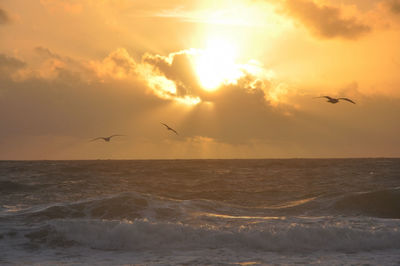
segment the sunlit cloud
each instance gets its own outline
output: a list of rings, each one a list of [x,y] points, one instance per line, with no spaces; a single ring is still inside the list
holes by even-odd
[[[154,55],[147,54],[144,58],[144,62],[154,67],[152,71],[147,70],[147,79],[149,84],[159,95],[182,97],[194,97],[196,104],[203,98],[210,98],[213,92],[218,93],[219,89],[232,85],[241,87],[243,91],[251,93],[254,90],[261,90],[265,92],[265,99],[267,102],[272,101],[276,104],[282,99],[287,90],[283,89],[282,83],[274,79],[275,75],[274,71],[263,68],[261,64],[255,60],[251,60],[247,63],[240,64],[235,62],[235,52],[232,46],[227,46],[222,42],[210,42],[209,46],[205,50],[197,49],[191,49],[169,54],[168,56]],[[274,87],[273,91],[269,90]]]
[[[135,61],[129,54],[126,49],[120,48],[110,53],[104,60],[100,62],[96,61],[92,61],[88,64],[100,78],[107,77],[111,77],[119,79],[123,79],[135,74],[136,69],[136,65]]]

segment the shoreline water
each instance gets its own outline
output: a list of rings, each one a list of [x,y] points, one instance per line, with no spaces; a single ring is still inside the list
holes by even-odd
[[[400,159],[325,159],[257,160],[193,160],[107,161],[27,161],[0,162],[0,264],[14,264],[119,265],[134,264],[157,265],[208,264],[213,265],[323,264],[330,265],[357,264],[396,265],[400,260]]]

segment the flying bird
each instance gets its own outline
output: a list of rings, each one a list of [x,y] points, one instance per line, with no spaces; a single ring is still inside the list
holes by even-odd
[[[335,98],[328,96],[322,96],[318,97],[314,97],[317,98],[326,98],[327,100],[327,102],[329,102],[333,104],[335,104],[339,102],[340,100],[344,100],[354,104],[356,104],[355,102],[348,98],[340,97],[342,98]]]
[[[167,130],[171,130],[172,131],[177,135],[178,135],[178,132],[172,128],[167,125],[168,124],[162,123],[161,124],[165,126]]]
[[[119,135],[115,134],[117,135],[112,135],[108,137],[100,137],[92,139],[91,142],[94,141],[101,139],[102,139],[106,142],[110,142],[110,141],[113,137],[122,136],[126,136],[124,135]]]

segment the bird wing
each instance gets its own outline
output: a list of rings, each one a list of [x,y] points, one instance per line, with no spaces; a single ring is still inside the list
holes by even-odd
[[[161,124],[165,126],[167,130],[171,130],[172,131],[177,135],[178,135],[178,132],[172,128],[167,125],[167,124],[159,122],[161,123]]]
[[[89,142],[95,141],[101,139],[105,140],[104,139],[106,138],[102,137],[98,137],[93,139]]]
[[[173,130],[171,127],[166,124],[162,123],[161,124],[165,126],[167,130]]]
[[[329,96],[320,96],[318,97],[313,97],[316,98],[326,98],[331,100],[333,98]]]
[[[178,132],[171,128],[168,129],[172,131],[176,134],[177,136],[178,134]]]
[[[350,102],[354,104],[357,104],[355,102],[350,99],[346,98],[337,98],[340,100],[344,100]]]

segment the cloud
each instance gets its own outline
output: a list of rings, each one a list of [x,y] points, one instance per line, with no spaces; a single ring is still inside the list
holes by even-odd
[[[120,48],[110,53],[105,59],[104,58],[101,62],[97,61],[90,61],[90,66],[94,71],[100,78],[109,77],[121,79],[126,78],[130,76],[135,75],[136,71],[137,65],[135,61],[129,54],[126,49]]]
[[[28,64],[16,58],[8,57],[8,61],[13,62],[12,72],[8,71],[6,77],[18,81],[22,81],[31,79],[55,80],[64,78],[68,80],[72,78],[79,79],[93,80],[93,71],[86,66],[88,63],[83,61],[75,60],[69,57],[60,55],[51,51],[47,48],[41,47],[36,47],[34,50],[33,58]]]
[[[221,143],[246,143],[246,136],[252,134],[256,137],[262,137],[266,132],[257,129],[260,125],[252,123],[253,119],[268,120],[272,107],[268,96],[272,85],[268,80],[259,78],[248,73],[232,83],[221,84],[219,89],[211,94],[200,88],[195,70],[191,65],[191,53],[184,51],[173,53],[168,56],[146,54],[141,61],[136,62],[125,49],[121,48],[114,51],[101,60],[79,61],[57,54],[44,47],[37,47],[34,51],[39,57],[39,63],[32,65],[4,55],[0,57],[1,64],[18,71],[23,68],[24,72],[17,79],[11,78],[4,85],[6,89],[2,95],[2,99],[7,99],[7,103],[2,105],[3,114],[14,113],[12,118],[2,117],[7,129],[2,134],[44,134],[60,134],[71,136],[86,134],[100,128],[107,127],[123,120],[138,116],[146,110],[159,108],[163,105],[174,101],[183,106],[192,104],[192,115],[201,117],[200,121],[207,121],[210,107],[218,119],[213,122],[214,126],[203,126],[199,128],[195,117],[185,122],[185,138],[203,137],[214,138]],[[238,120],[244,126],[236,129]],[[25,119],[30,122],[23,123],[17,122]],[[222,134],[227,128],[229,134]],[[12,78],[15,73],[8,72]],[[209,111],[201,112],[204,108]],[[134,109],[138,112],[133,115]]]
[[[4,9],[0,8],[0,25],[5,24],[7,24],[11,22],[11,19],[7,12]]]
[[[44,58],[50,58],[61,59],[61,56],[50,51],[50,49],[44,47],[38,46],[40,47],[37,47],[33,50],[37,53],[36,54]]]
[[[0,54],[0,79],[4,78],[8,78],[9,76],[10,75],[14,73],[18,70],[24,68],[26,65],[26,63],[17,58],[8,56],[4,54]]]
[[[14,57],[10,57],[10,56],[4,54],[0,54],[0,68],[6,68],[17,69],[22,67],[26,65],[25,62],[22,61]]]
[[[397,15],[400,15],[400,1],[398,0],[386,0],[386,3],[389,8],[389,10],[393,13]]]
[[[165,56],[148,54],[140,60],[135,60],[123,47],[111,52],[102,59],[92,60],[70,58],[40,46],[34,51],[40,62],[34,64],[6,55],[0,55],[0,66],[9,69],[1,75],[13,77],[15,73],[23,70],[30,74],[21,79],[3,79],[0,94],[0,118],[2,122],[0,158],[29,159],[79,159],[111,157],[116,158],[217,158],[354,156],[398,154],[398,135],[399,129],[397,114],[399,110],[398,101],[380,98],[378,103],[373,98],[360,99],[357,82],[343,88],[342,94],[357,96],[357,106],[344,104],[333,106],[320,101],[314,101],[312,97],[296,94],[274,80],[246,73],[234,82],[221,84],[214,92],[201,92],[201,88],[182,94],[172,90],[167,94],[162,95],[158,92],[166,89],[162,85],[168,84],[174,88],[181,82],[186,88],[198,84],[194,69],[189,68],[190,53],[182,51]],[[109,135],[116,133],[129,136],[105,147],[102,143],[88,143],[90,139],[99,135]],[[308,109],[299,109],[284,103],[274,105],[274,98],[283,97],[287,94]],[[171,135],[160,125],[160,121],[166,122],[179,131],[179,136]],[[37,74],[52,69],[52,62],[61,62],[49,77]],[[185,97],[198,97],[202,100],[188,107]]]
[[[51,12],[55,12],[60,10],[66,13],[73,14],[79,14],[81,13],[83,8],[82,4],[75,0],[40,0],[40,2],[45,8]]]
[[[285,8],[289,15],[295,18],[307,27],[312,33],[321,38],[329,39],[332,38],[355,39],[371,31],[370,26],[361,23],[355,18],[342,18],[342,9],[331,6],[323,5],[318,5],[312,1],[306,0],[287,0],[285,4]]]
[[[199,100],[212,101],[228,88],[236,88],[240,90],[245,94],[253,95],[257,92],[263,102],[269,105],[275,105],[283,100],[284,96],[287,92],[283,88],[282,83],[272,78],[272,72],[264,68],[256,62],[250,62],[243,64],[238,64],[230,62],[228,67],[217,61],[227,59],[214,54],[211,61],[203,60],[203,56],[209,56],[206,51],[198,49],[189,49],[169,54],[168,56],[145,54],[142,59],[143,64],[151,67],[150,75],[146,75],[148,81],[161,79],[166,82],[160,82],[155,86],[150,85],[156,93],[161,95],[166,94],[167,98],[171,97],[178,100],[187,98],[194,99],[198,99],[196,103],[200,102]],[[211,65],[206,65],[201,67],[215,67],[216,64],[222,68],[214,69],[221,75],[228,75],[225,77],[219,77],[220,82],[214,92],[207,91],[201,83],[197,67],[198,62],[204,61]],[[207,72],[206,74],[216,74]],[[229,69],[222,69],[225,67]]]
[[[196,95],[201,94],[201,90],[199,81],[194,68],[194,56],[198,53],[194,50],[186,50],[175,53],[172,53],[168,56],[145,54],[143,57],[143,62],[152,66],[155,71],[169,80],[174,81],[176,88],[176,96],[181,97]]]
[[[127,131],[125,127],[121,130],[121,125],[128,125],[134,117],[138,117],[141,113],[161,103],[162,101],[146,93],[147,85],[138,79],[132,79],[127,82],[122,82],[116,78],[103,79],[98,77],[96,73],[90,70],[88,62],[83,61],[65,60],[66,57],[58,55],[45,48],[35,49],[44,53],[38,68],[34,65],[28,64],[10,56],[0,55],[0,70],[6,69],[6,72],[0,72],[2,79],[0,93],[0,119],[2,123],[2,132],[0,132],[0,138],[8,136],[38,136],[42,135],[55,136],[91,137],[104,132]],[[15,73],[23,67],[24,72],[23,78],[14,78]],[[59,63],[55,69],[52,63],[59,59]],[[78,63],[82,69],[77,69]],[[42,72],[47,74],[50,70],[50,74],[42,75]]]

